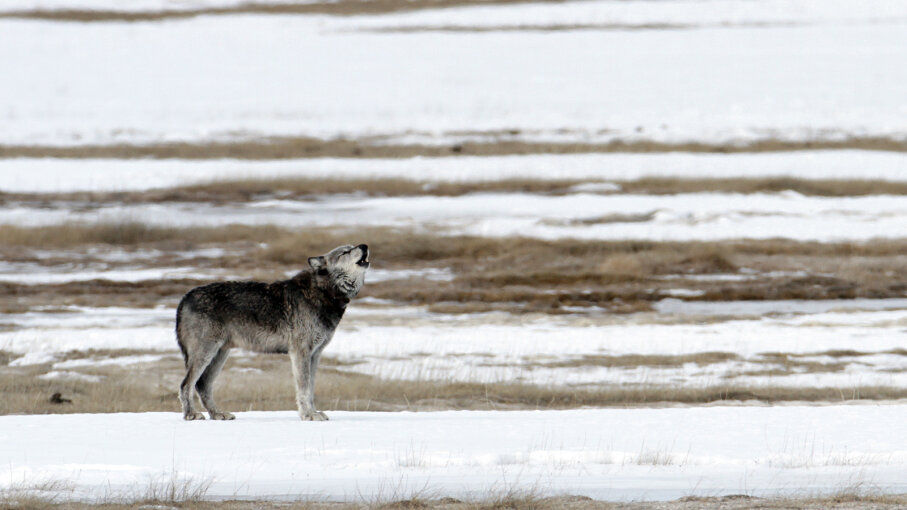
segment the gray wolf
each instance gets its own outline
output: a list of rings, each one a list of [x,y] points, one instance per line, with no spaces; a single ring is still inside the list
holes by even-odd
[[[176,337],[185,361],[186,374],[180,386],[179,398],[185,420],[205,419],[195,406],[193,389],[197,391],[203,405],[213,420],[233,420],[235,415],[219,409],[214,400],[213,390],[214,382],[226,360],[230,349],[234,347],[265,353],[289,353],[295,382],[298,413],[302,420],[323,421],[328,419],[324,413],[316,410],[314,404],[315,374],[322,351],[331,340],[349,302],[362,288],[369,263],[368,245],[340,246],[326,254],[308,259],[309,267],[287,280],[270,283],[247,281],[218,282],[194,288],[183,297],[178,305],[176,319]]]

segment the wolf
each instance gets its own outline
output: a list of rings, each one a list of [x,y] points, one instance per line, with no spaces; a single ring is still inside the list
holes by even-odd
[[[322,351],[331,340],[350,300],[359,293],[365,282],[365,274],[369,266],[369,250],[366,244],[340,246],[323,255],[308,258],[309,267],[287,280],[268,283],[249,281],[231,281],[214,283],[194,288],[183,296],[177,308],[176,321],[176,337],[185,362],[186,374],[179,388],[179,397],[185,421],[204,419],[204,415],[196,410],[193,392],[194,388],[212,420],[233,420],[235,416],[219,409],[214,400],[214,382],[226,360],[230,349],[234,347],[265,353],[289,353],[295,383],[297,409],[301,419],[307,421],[325,421],[328,417],[314,408],[315,374]]]

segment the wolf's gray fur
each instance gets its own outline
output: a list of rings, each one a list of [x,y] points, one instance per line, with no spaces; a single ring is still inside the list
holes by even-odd
[[[180,386],[179,397],[185,420],[205,419],[197,410],[192,391],[196,390],[205,408],[213,420],[232,420],[234,415],[219,409],[214,401],[213,385],[226,360],[230,348],[235,347],[266,353],[289,353],[295,382],[298,412],[302,420],[321,421],[329,418],[314,408],[314,387],[315,373],[322,350],[329,343],[350,299],[357,295],[364,283],[365,272],[369,266],[369,252],[366,244],[341,246],[324,255],[307,259],[310,266],[290,279],[269,284],[257,282],[220,282],[198,287],[187,293],[179,303],[176,319],[177,340],[184,357],[187,373]]]

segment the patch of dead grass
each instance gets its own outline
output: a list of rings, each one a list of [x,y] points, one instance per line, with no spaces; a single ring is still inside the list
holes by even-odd
[[[617,182],[624,193],[658,194],[674,194],[707,192],[752,194],[757,193],[774,193],[788,191],[794,192],[807,196],[821,196],[832,197],[882,195],[900,195],[907,194],[907,183],[881,180],[841,179],[803,179],[792,177],[765,177],[764,178],[646,178],[630,181]]]
[[[109,246],[121,249],[188,250],[213,247],[230,249],[230,255],[203,259],[204,266],[226,268],[252,279],[272,281],[304,268],[306,256],[325,252],[338,245],[365,242],[371,246],[375,268],[448,268],[455,275],[449,282],[410,277],[366,285],[363,296],[452,310],[562,313],[579,307],[602,308],[615,312],[647,311],[651,303],[671,295],[675,287],[688,291],[684,300],[834,299],[903,297],[907,292],[907,240],[883,240],[860,243],[817,243],[782,240],[751,240],[723,242],[592,241],[448,236],[387,228],[316,228],[294,231],[274,226],[241,226],[177,228],[156,228],[128,222],[121,224],[76,224],[33,228],[0,226],[0,250],[8,259],[39,260],[30,250],[97,251]],[[190,288],[207,282],[191,279],[167,279],[130,282],[98,280],[52,284],[0,283],[0,310],[17,314],[38,306],[171,306]],[[702,275],[736,273],[743,267],[786,274],[739,280],[663,279],[663,275]],[[156,264],[172,266],[177,259],[164,253]],[[55,263],[70,263],[63,254],[56,254]],[[197,262],[186,260],[177,263],[191,265]]]
[[[355,0],[338,0],[338,1],[302,3],[288,2],[246,2],[233,6],[135,11],[92,9],[24,9],[0,14],[0,18],[32,19],[71,22],[105,22],[116,21],[141,22],[191,18],[199,16],[248,14],[311,14],[346,15],[377,14],[470,5],[507,4],[524,3],[529,0],[371,0],[367,1]]]
[[[570,387],[540,386],[515,382],[487,383],[427,380],[391,380],[350,372],[330,357],[324,357],[318,377],[316,403],[321,410],[378,411],[464,409],[564,409],[588,407],[657,405],[667,403],[700,404],[728,401],[758,401],[768,403],[794,401],[835,402],[855,400],[891,400],[907,398],[907,388],[868,386],[843,389],[827,388],[767,386],[752,387],[733,385],[704,387],[647,385],[603,385],[592,387]],[[67,369],[82,374],[102,376],[98,382],[75,379],[42,379],[38,377],[50,370],[50,364],[0,368],[0,414],[147,412],[152,411],[179,412],[177,389],[184,372],[183,363],[174,349],[173,355],[156,361],[125,366],[97,365]],[[231,411],[294,409],[295,394],[288,357],[279,355],[234,355],[229,359],[223,375],[217,381],[217,396],[220,406]],[[735,358],[729,353],[703,353],[689,358],[646,356],[589,360],[609,366],[675,365],[685,362],[707,364]],[[109,356],[100,351],[92,351],[90,356]],[[64,400],[50,398],[59,392]]]
[[[519,155],[525,154],[642,153],[686,152],[691,153],[753,153],[813,150],[869,150],[899,152],[907,152],[907,141],[893,138],[852,136],[847,138],[804,141],[765,139],[739,143],[714,143],[694,142],[672,143],[649,140],[618,140],[600,143],[584,142],[540,142],[498,138],[488,142],[466,141],[443,145],[402,144],[378,139],[359,140],[343,139],[320,139],[308,137],[283,137],[224,142],[177,142],[142,144],[79,145],[71,146],[0,145],[0,158],[136,159],[222,159],[267,160],[334,157],[339,158],[393,158]],[[19,17],[57,16],[60,11],[32,11]],[[79,11],[66,11],[64,16],[77,17]],[[12,13],[0,14],[0,18],[18,16]],[[361,6],[372,2],[355,2]]]
[[[723,352],[703,352],[694,354],[676,355],[654,355],[632,354],[612,356],[604,355],[585,355],[580,358],[554,361],[533,363],[532,366],[551,368],[595,367],[618,368],[649,367],[667,368],[672,367],[681,367],[687,364],[692,363],[703,366],[731,361],[738,361],[742,358],[735,353]]]

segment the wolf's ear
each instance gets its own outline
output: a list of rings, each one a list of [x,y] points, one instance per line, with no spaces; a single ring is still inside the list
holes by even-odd
[[[326,260],[322,255],[317,257],[312,257],[308,258],[308,263],[314,270],[319,271],[326,269]]]

